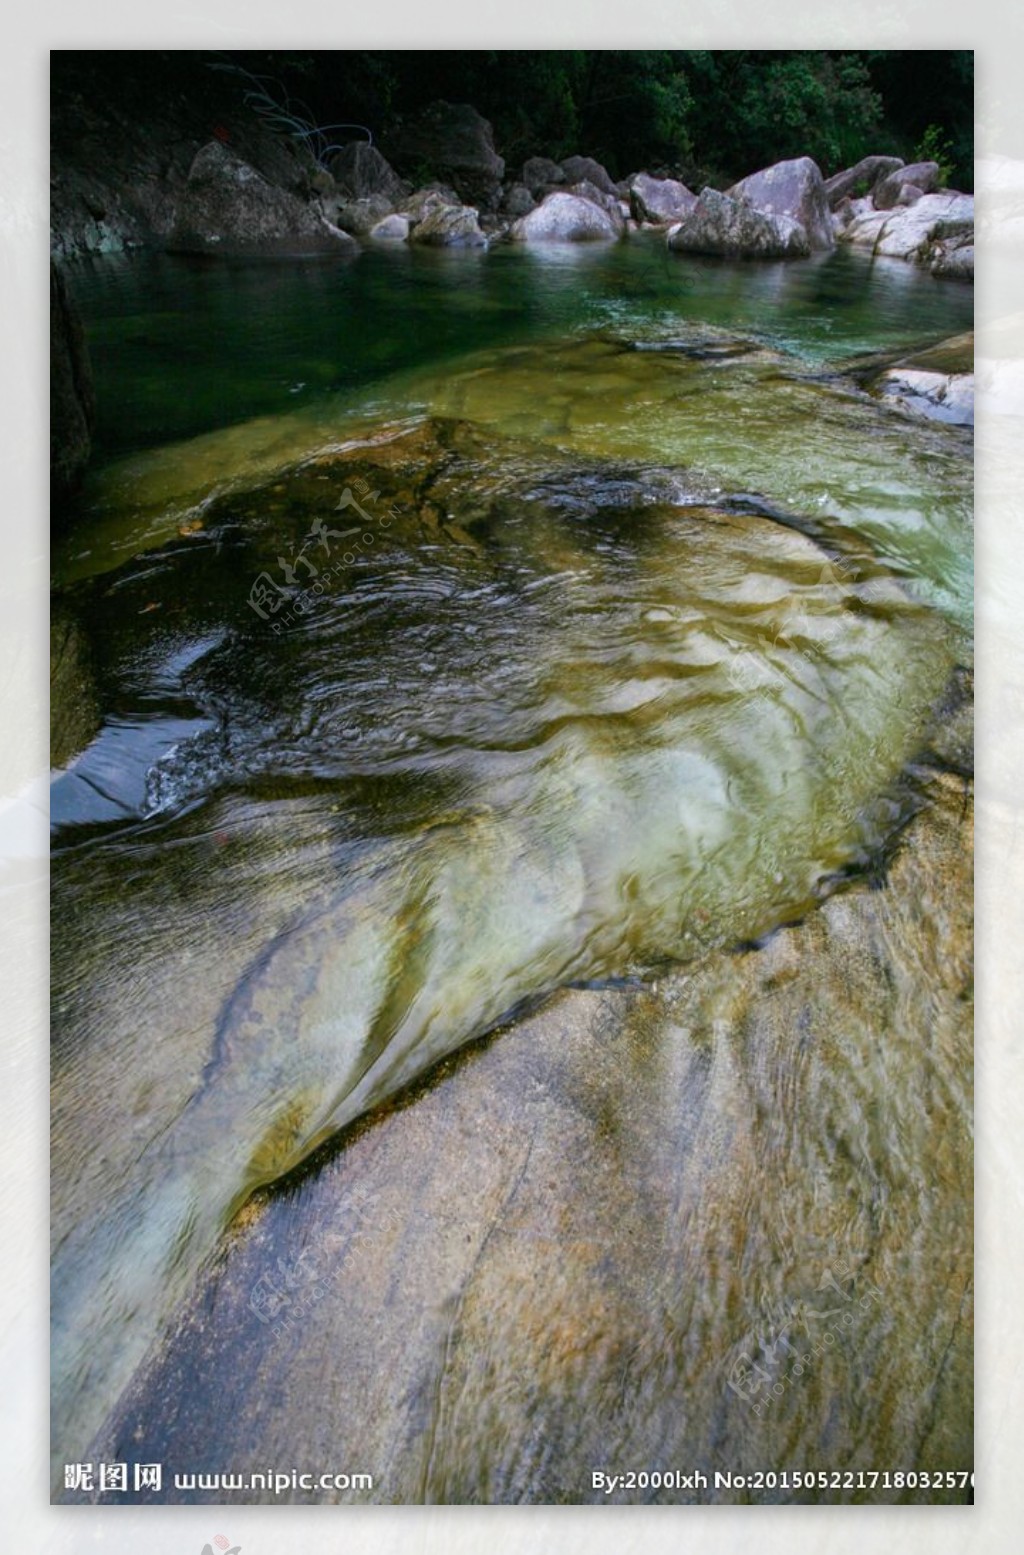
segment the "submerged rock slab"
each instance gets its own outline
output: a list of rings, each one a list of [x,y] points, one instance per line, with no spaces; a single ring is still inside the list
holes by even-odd
[[[341,1464],[373,1474],[373,1490],[253,1492],[251,1500],[462,1503],[763,1501],[765,1492],[670,1489],[606,1492],[593,1484],[594,1466],[634,1464],[741,1473],[835,1462],[855,1471],[884,1465],[972,1467],[971,847],[971,793],[963,778],[926,766],[916,779],[924,809],[907,829],[883,877],[839,895],[758,950],[716,955],[636,991],[571,991],[444,1066],[403,1104],[370,1119],[313,1170],[254,1203],[91,1449],[98,1458],[173,1462],[229,1472],[276,1463]],[[963,1488],[829,1492],[828,1500],[961,1502]],[[773,1502],[825,1500],[823,1492],[774,1489]],[[172,1501],[217,1501],[216,1491],[171,1490]]]
[[[233,629],[188,660],[189,701],[219,723],[212,748],[183,746],[161,769],[162,793],[179,792],[178,847],[129,841],[133,886],[128,937],[119,848],[71,851],[55,876],[55,911],[90,922],[89,936],[64,939],[55,960],[53,1381],[57,1460],[76,1462],[251,1195],[300,1165],[338,1132],[527,1001],[568,983],[639,975],[656,963],[763,933],[787,915],[804,912],[899,821],[899,806],[875,813],[874,800],[914,749],[926,714],[945,682],[951,649],[940,619],[914,605],[854,537],[829,545],[748,497],[730,504],[688,493],[678,474],[558,455],[453,422],[396,430],[301,466],[262,490],[237,492],[206,513],[208,542],[146,556],[95,589],[93,615],[130,665],[159,666],[159,628],[141,606],[183,596],[220,600]],[[362,550],[342,551],[304,604],[273,605],[272,571],[318,517],[332,532],[352,526],[334,513],[354,516]],[[646,365],[640,352],[623,353],[631,372]]]

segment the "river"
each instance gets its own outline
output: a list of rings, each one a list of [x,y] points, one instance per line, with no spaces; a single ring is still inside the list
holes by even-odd
[[[922,804],[905,780],[971,651],[972,466],[967,431],[903,416],[862,390],[846,370],[870,352],[897,356],[971,327],[971,290],[846,252],[792,265],[741,266],[683,260],[645,239],[608,247],[483,253],[365,252],[356,262],[209,266],[161,257],[91,262],[70,277],[88,332],[101,414],[97,453],[77,523],[53,551],[56,596],[81,635],[98,726],[83,755],[54,779],[54,1464],[80,1459],[104,1431],[122,1432],[130,1388],[167,1362],[168,1333],[257,1212],[320,1151],[473,1040],[501,1026],[516,1037],[558,997],[634,999],[804,922],[874,870]],[[475,1472],[444,1436],[447,1351],[431,1417],[419,1427],[421,1471],[383,1499],[576,1499],[551,1463],[502,1479],[503,1444],[525,1417],[521,1400],[493,1420],[483,1390],[468,1430],[483,1465]],[[778,1252],[752,1212],[731,1207],[729,1241],[738,1264],[778,1273]],[[888,1137],[874,1166],[883,1182],[909,1169],[926,1196],[939,1169],[930,1154],[894,1165]],[[647,1400],[660,1444],[686,1397],[662,1367],[663,1396]],[[685,1107],[664,1117],[645,1080],[643,1138],[685,1127]],[[914,1088],[914,1056],[894,1083],[885,1053],[865,1088]],[[878,1034],[883,1048],[914,1053],[910,1015]],[[249,1404],[237,1451],[261,1442]],[[807,1202],[813,1174],[797,1172],[792,1202]],[[636,1264],[665,1271],[655,1243]],[[573,1178],[571,1151],[545,1169]],[[944,1212],[964,1191],[951,1173]],[[598,1399],[597,1368],[580,1397]],[[150,1446],[168,1452],[166,1422]]]

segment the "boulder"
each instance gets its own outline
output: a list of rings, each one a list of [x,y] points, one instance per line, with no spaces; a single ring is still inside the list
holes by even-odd
[[[561,162],[561,169],[566,183],[571,184],[587,181],[608,195],[617,195],[616,186],[603,166],[594,159],[584,156],[571,156]]]
[[[366,236],[393,211],[392,202],[384,195],[378,194],[339,202],[330,207],[330,215],[335,224],[347,233],[359,236]]]
[[[957,246],[938,244],[930,259],[929,266],[932,274],[938,277],[959,279],[974,282],[974,246],[973,241]]]
[[[400,207],[400,213],[406,215],[414,225],[432,211],[447,206],[459,206],[461,202],[454,189],[447,185],[435,183],[418,190],[403,202]]]
[[[812,250],[829,251],[835,246],[828,199],[821,173],[816,163],[808,156],[778,163],[749,176],[732,187],[728,192],[731,197],[748,201],[750,205],[772,216],[788,218],[803,227]]]
[[[692,209],[680,223],[668,231],[668,245],[672,250],[732,258],[773,259],[805,256],[811,251],[808,236],[802,225],[789,217],[756,209],[742,200],[706,187]]]
[[[425,164],[439,177],[450,183],[460,199],[480,208],[494,209],[499,201],[505,163],[495,150],[492,126],[470,105],[435,101],[409,123],[398,126],[387,142],[386,149],[399,171],[410,170]]]
[[[84,331],[60,270],[51,261],[50,270],[50,470],[53,516],[56,520],[63,503],[77,488],[91,452],[91,437],[95,422],[95,398]]]
[[[555,192],[546,196],[541,205],[514,223],[509,232],[511,241],[544,243],[613,240],[620,236],[620,226],[610,214],[589,199],[566,192]]]
[[[938,163],[932,162],[919,162],[900,167],[878,181],[872,192],[873,203],[878,210],[892,209],[899,203],[901,190],[904,185],[913,185],[926,194],[938,191],[940,180]]]
[[[629,214],[628,206],[624,208],[617,196],[607,194],[587,180],[583,180],[568,187],[564,192],[570,195],[587,200],[607,214],[620,234],[624,231],[624,223]]]
[[[331,160],[330,169],[340,192],[353,200],[381,194],[388,199],[392,207],[400,202],[410,191],[376,147],[364,141],[357,141],[344,146]]]
[[[669,224],[681,221],[696,204],[697,197],[683,184],[673,179],[652,177],[645,173],[638,173],[629,185],[629,200],[632,216],[638,221],[656,224]]]
[[[871,248],[876,254],[908,260],[927,257],[929,246],[935,243],[956,242],[960,245],[973,240],[974,216],[974,197],[953,192],[924,194],[911,206],[892,209],[863,211],[852,220],[842,234],[843,240],[858,246]]]
[[[514,219],[528,214],[534,207],[536,202],[529,188],[523,183],[514,183],[508,187],[503,195],[500,206],[501,211]]]
[[[910,183],[901,185],[896,204],[900,207],[908,207],[914,204],[923,197],[924,191],[919,187]]]
[[[487,240],[479,225],[477,209],[472,207],[458,205],[454,206],[439,206],[431,210],[411,230],[410,239],[413,243],[433,246],[456,247],[486,247]]]
[[[883,374],[880,386],[884,397],[891,400],[903,410],[918,417],[959,425],[973,426],[974,420],[974,373],[952,375],[905,368],[894,368]]]
[[[410,222],[408,217],[396,213],[392,213],[381,220],[371,229],[369,235],[372,239],[387,241],[407,241],[410,233]]]
[[[537,156],[527,159],[522,168],[522,183],[536,196],[539,191],[547,192],[551,186],[564,185],[567,181],[566,176],[561,166],[549,158]]]
[[[869,194],[877,182],[905,165],[899,157],[872,155],[862,159],[855,165],[836,174],[825,182],[825,191],[830,206],[834,211],[846,196],[856,197],[858,191],[864,194]]]
[[[178,204],[175,223],[167,244],[172,251],[228,256],[317,254],[356,251],[354,240],[327,221],[321,212],[285,189],[272,184],[219,140],[211,140],[196,153]]]

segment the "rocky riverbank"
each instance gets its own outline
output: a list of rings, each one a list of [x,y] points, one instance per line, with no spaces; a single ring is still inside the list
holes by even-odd
[[[516,171],[505,166],[490,124],[470,105],[437,101],[407,122],[395,121],[377,147],[369,130],[339,130],[342,145],[328,149],[299,128],[283,134],[280,117],[256,111],[260,101],[242,75],[218,76],[196,63],[177,94],[152,107],[126,84],[113,99],[92,100],[75,77],[57,78],[53,156],[53,253],[60,258],[142,246],[218,256],[355,254],[360,243],[410,242],[442,247],[479,247],[502,240],[525,243],[616,241],[643,229],[662,228],[675,252],[745,259],[797,259],[847,242],[924,264],[936,275],[973,279],[973,197],[939,189],[939,165],[874,155],[826,180],[814,161],[805,156],[755,171],[725,191],[706,187],[695,193],[677,179],[640,170],[617,181],[591,156],[531,157]]]

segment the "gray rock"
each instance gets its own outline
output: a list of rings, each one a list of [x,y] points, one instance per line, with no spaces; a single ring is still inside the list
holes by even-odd
[[[411,171],[425,164],[440,178],[451,184],[460,199],[480,208],[494,209],[499,201],[505,163],[495,150],[492,126],[470,105],[435,101],[411,122],[399,126],[388,139],[385,149],[399,171]]]
[[[641,172],[633,178],[629,188],[629,201],[632,214],[635,220],[657,224],[670,224],[682,220],[696,204],[697,198],[685,185],[675,180],[655,178]]]
[[[433,246],[456,247],[485,247],[488,240],[479,227],[478,212],[474,207],[459,206],[439,206],[431,210],[411,230],[410,239],[413,243]]]
[[[356,141],[342,148],[331,160],[330,169],[340,192],[350,199],[360,199],[374,195],[382,195],[390,201],[392,207],[400,202],[410,191],[378,149],[365,141]]]
[[[346,232],[358,236],[366,236],[386,217],[392,213],[393,208],[392,203],[386,196],[378,194],[340,202],[330,208],[330,213],[335,224]]]
[[[54,521],[58,520],[63,503],[77,488],[90,455],[92,433],[95,422],[95,396],[84,332],[61,271],[51,261],[50,270],[50,474]]]
[[[435,183],[418,190],[408,198],[403,201],[400,207],[400,213],[406,215],[414,225],[423,219],[429,212],[447,206],[457,206],[461,203],[455,190],[447,185]]]
[[[617,188],[604,167],[594,159],[584,156],[572,156],[562,161],[561,167],[566,183],[572,184],[587,181],[608,195],[617,195]]]
[[[396,213],[392,213],[381,220],[371,229],[369,235],[372,239],[387,241],[407,241],[410,234],[410,222],[408,217]]]
[[[872,155],[862,159],[855,165],[836,174],[825,182],[825,191],[830,206],[834,211],[846,196],[854,196],[858,190],[868,195],[879,180],[896,171],[904,165],[901,158],[881,155]]]
[[[588,199],[566,192],[555,192],[548,195],[536,209],[514,223],[509,232],[510,240],[520,242],[568,242],[614,240],[620,235],[620,224],[606,211]]]
[[[937,245],[937,249],[930,261],[929,267],[932,274],[938,277],[960,279],[974,282],[974,241],[958,246]]]
[[[804,227],[811,250],[828,251],[834,247],[835,241],[830,215],[829,203],[821,173],[816,163],[809,156],[778,163],[749,176],[732,187],[728,192],[733,198],[744,199],[759,210],[777,217],[786,217]]]
[[[608,194],[586,180],[584,180],[568,187],[564,192],[588,201],[606,213],[620,234],[624,231],[625,221],[629,214],[628,206],[624,208],[617,196]]]
[[[523,183],[513,183],[505,192],[502,198],[500,209],[505,214],[514,219],[528,214],[534,207],[536,202],[529,188]]]
[[[907,184],[900,185],[900,189],[896,204],[900,207],[908,207],[914,204],[924,196],[924,190],[913,184]]]
[[[537,156],[527,159],[522,168],[522,183],[535,195],[541,190],[546,192],[553,186],[563,185],[568,181],[561,165],[549,158]]]
[[[270,184],[262,175],[218,140],[211,140],[196,154],[180,199],[168,247],[174,251],[228,256],[336,253],[357,249],[353,239],[329,223],[320,211],[283,188]]]
[[[907,184],[915,186],[927,195],[938,190],[940,181],[938,164],[934,162],[919,162],[900,167],[878,181],[873,189],[872,196],[875,207],[879,210],[893,209],[899,202],[902,187]]]
[[[705,187],[693,208],[683,220],[668,232],[668,245],[672,250],[732,258],[773,259],[806,256],[811,250],[806,230],[799,223],[787,216],[756,209],[745,202]]]
[[[974,224],[974,197],[950,192],[924,194],[912,206],[883,210],[863,210],[851,221],[842,234],[843,241],[870,248],[876,254],[908,260],[927,258],[931,244],[957,238],[963,243],[972,237]]]
[[[952,374],[897,367],[882,374],[881,385],[884,396],[892,399],[903,409],[914,415],[958,425],[974,425],[974,373]]]

